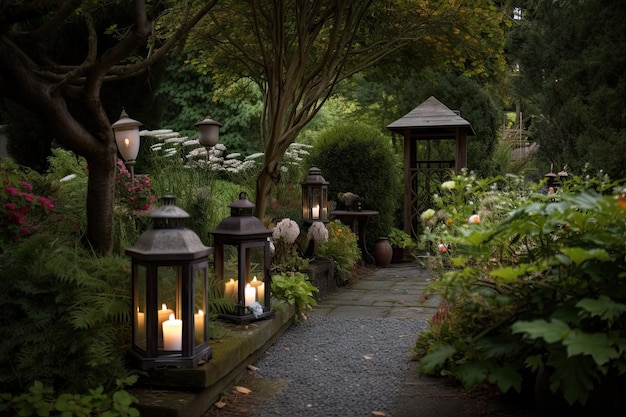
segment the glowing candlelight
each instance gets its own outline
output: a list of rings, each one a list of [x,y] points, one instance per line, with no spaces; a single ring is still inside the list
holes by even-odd
[[[253,304],[256,300],[256,288],[253,287],[249,284],[247,284],[245,288],[245,306],[249,306]]]
[[[169,320],[164,321],[162,325],[163,335],[163,344],[164,350],[173,351],[182,349],[182,320],[176,319],[175,318],[174,314],[170,314]]]

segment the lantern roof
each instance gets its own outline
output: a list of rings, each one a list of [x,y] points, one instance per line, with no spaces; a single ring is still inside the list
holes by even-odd
[[[142,233],[135,245],[124,252],[129,255],[139,259],[148,260],[161,260],[165,261],[178,260],[184,261],[198,259],[209,255],[214,250],[204,245],[196,233],[182,225],[182,220],[191,217],[188,213],[174,204],[177,197],[171,195],[163,196],[164,204],[151,212],[149,216],[153,219],[153,227]]]
[[[316,166],[312,166],[309,170],[305,182],[301,184],[303,185],[314,184],[319,184],[326,185],[330,184],[324,178],[321,173],[321,169],[320,168]]]
[[[252,209],[256,206],[248,200],[246,194],[242,192],[239,196],[239,199],[235,201],[229,206],[231,209],[231,216],[224,219],[218,224],[217,228],[209,232],[216,237],[229,238],[237,241],[252,240],[260,238],[265,238],[270,236],[272,232],[256,217],[252,213]]]

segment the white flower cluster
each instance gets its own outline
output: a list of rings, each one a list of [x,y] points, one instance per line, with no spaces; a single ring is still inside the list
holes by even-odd
[[[295,221],[286,218],[282,220],[274,227],[272,235],[273,239],[277,241],[281,240],[289,244],[294,243],[298,237],[300,233],[300,229],[298,225]]]
[[[308,231],[308,239],[313,241],[318,244],[324,243],[328,241],[329,234],[327,228],[323,222],[314,222],[311,226]]]
[[[190,139],[186,137],[181,137],[179,133],[169,129],[151,130],[140,130],[140,136],[147,136],[156,138],[158,142],[151,146],[151,152],[168,157],[180,157],[184,156],[186,165],[190,166],[195,164],[208,167],[212,171],[218,171],[234,174],[244,173],[262,163],[259,159],[263,157],[265,153],[257,153],[244,157],[238,153],[226,153],[226,148],[221,142],[208,150],[199,144],[198,139]],[[286,173],[291,165],[298,170],[302,161],[302,155],[308,155],[311,145],[296,143],[292,143],[285,153],[281,168]]]

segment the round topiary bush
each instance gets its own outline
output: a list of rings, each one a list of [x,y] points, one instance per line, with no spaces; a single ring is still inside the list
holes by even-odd
[[[386,235],[393,225],[395,212],[401,191],[401,170],[390,139],[371,126],[352,122],[339,125],[322,132],[316,142],[307,160],[309,166],[314,165],[320,168],[323,176],[329,183],[329,200],[337,201],[337,209],[342,208],[342,204],[338,197],[340,193],[352,192],[358,195],[362,201],[364,210],[378,210],[379,215],[369,219],[366,234],[366,243],[368,248],[372,247],[377,237]]]

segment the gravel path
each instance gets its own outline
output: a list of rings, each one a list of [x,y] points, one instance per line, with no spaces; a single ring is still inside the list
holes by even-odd
[[[261,400],[257,399],[253,407],[244,409],[246,415],[257,417],[339,416],[344,417],[377,415],[373,412],[385,413],[380,415],[392,416],[394,402],[399,392],[410,356],[410,351],[419,333],[428,327],[424,319],[364,318],[339,318],[311,315],[308,319],[291,327],[255,366],[254,378],[282,379],[284,384],[274,384],[280,387]]]

